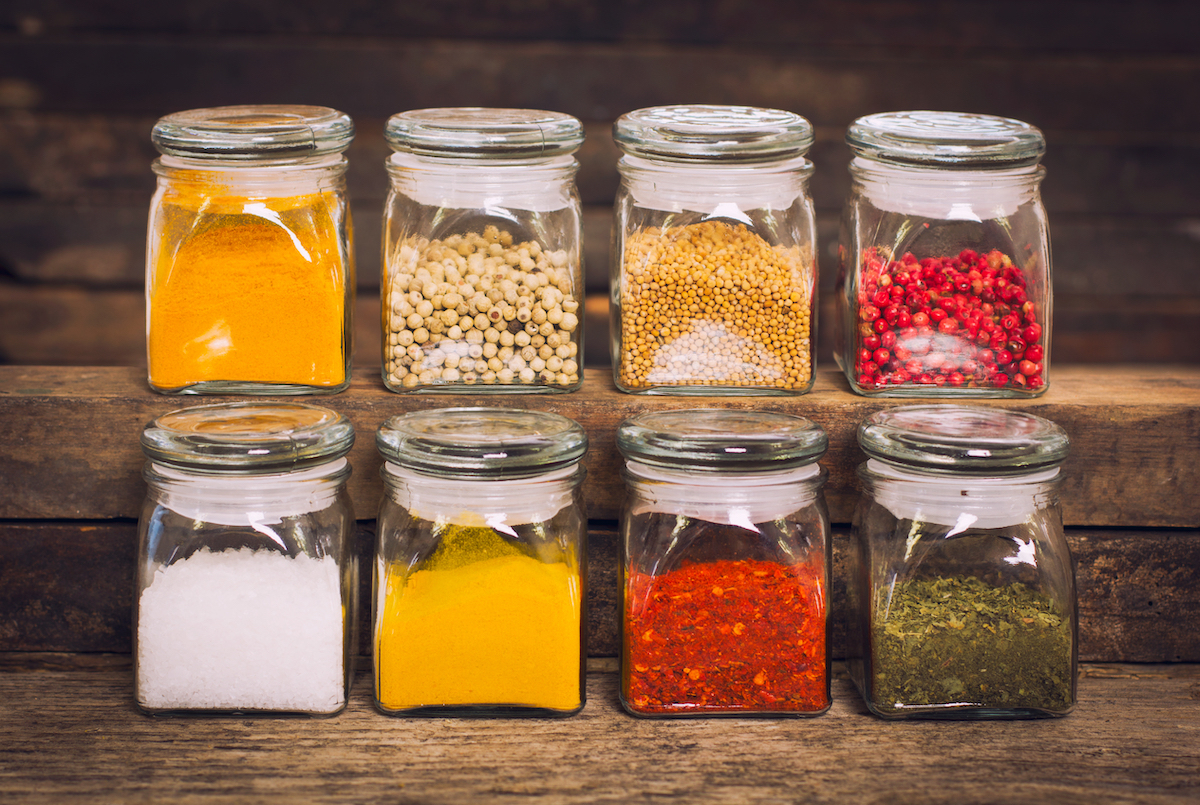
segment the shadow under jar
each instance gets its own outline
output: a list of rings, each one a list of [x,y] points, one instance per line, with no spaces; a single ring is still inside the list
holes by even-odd
[[[887,718],[1008,719],[1067,715],[1076,704],[1077,626],[1074,568],[1063,532],[1058,497],[1059,467],[1069,451],[1066,434],[1053,422],[1024,413],[980,407],[931,405],[900,407],[874,415],[859,427],[859,443],[870,458],[857,471],[864,491],[854,517],[847,592],[850,618],[849,665],[852,677],[872,713]]]
[[[394,115],[387,123],[386,138],[394,153],[386,163],[391,182],[385,212],[382,265],[383,381],[391,391],[474,392],[565,392],[581,387],[583,371],[582,327],[581,208],[574,180],[578,165],[573,155],[584,139],[582,124],[575,118],[561,113],[521,109],[443,108],[410,111]]]
[[[1039,187],[1045,171],[1038,163],[1046,146],[1041,131],[1023,122],[985,115],[918,111],[870,115],[854,121],[845,136],[855,155],[851,163],[852,188],[842,216],[836,296],[835,356],[853,391],[859,394],[898,397],[1030,397],[1044,393],[1048,386],[1052,296],[1049,232]]]
[[[570,419],[546,412],[485,408],[433,409],[389,418],[377,432],[385,491],[379,514],[374,583],[374,704],[388,715],[445,716],[570,716],[584,707],[586,523],[580,492],[587,439],[581,427]]]
[[[160,416],[144,428],[140,444],[149,459],[143,473],[149,487],[139,526],[139,552],[134,614],[136,703],[145,712],[156,715],[200,713],[333,715],[345,708],[349,691],[357,605],[358,574],[353,542],[355,519],[345,484],[351,470],[344,457],[354,442],[353,426],[342,416],[324,408],[299,404],[242,402],[187,408]]]
[[[351,118],[332,109],[307,106],[239,106],[192,110],[165,116],[153,128],[153,142],[162,155],[153,165],[159,183],[151,205],[146,260],[148,383],[155,392],[174,394],[307,394],[340,392],[349,386],[355,270],[350,213],[345,186],[346,160],[342,154],[355,135]]]
[[[646,413],[627,420],[618,429],[618,447],[625,458],[626,502],[623,513],[621,702],[631,714],[650,717],[809,716],[825,712],[830,705],[828,623],[830,549],[828,519],[821,488],[827,474],[816,463],[827,448],[826,433],[807,419],[782,414],[703,409]]]
[[[786,111],[736,106],[687,105],[646,108],[624,115],[614,123],[614,140],[624,153],[618,165],[622,180],[616,197],[611,276],[612,355],[615,383],[620,391],[667,394],[800,394],[809,391],[813,382],[816,299],[815,218],[808,187],[813,165],[803,156],[813,141],[812,126],[803,117]]]

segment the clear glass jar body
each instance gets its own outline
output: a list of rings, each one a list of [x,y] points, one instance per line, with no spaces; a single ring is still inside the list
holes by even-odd
[[[903,145],[927,146],[933,154],[895,154],[888,144],[855,145],[856,156],[851,163],[852,189],[842,217],[836,295],[835,356],[855,393],[895,397],[1029,397],[1044,393],[1048,386],[1052,303],[1051,260],[1047,217],[1039,194],[1044,171],[1037,163],[1042,144],[1041,134],[1024,124],[1000,120],[997,136],[1009,154],[973,154],[974,145],[953,146],[922,129]],[[945,116],[969,130],[999,119],[932,113],[938,126]]]
[[[386,490],[379,513],[374,584],[373,636],[376,708],[387,715],[565,717],[581,711],[585,701],[586,641],[586,520],[580,490],[584,473],[575,458],[542,472],[513,471],[507,479],[488,471],[476,474],[456,472],[451,459],[443,470],[406,467],[388,460],[382,470]],[[400,457],[383,447],[388,459]]]
[[[355,516],[344,484],[351,471],[344,457],[328,463],[290,472],[248,474],[188,471],[148,461],[144,474],[149,487],[139,526],[139,549],[134,619],[136,702],[145,713],[159,715],[198,713],[334,715],[344,709],[348,699],[354,653],[358,575],[354,546]]]
[[[618,120],[618,143],[626,152],[618,164],[621,180],[616,199],[611,272],[611,332],[614,379],[620,391],[673,394],[797,394],[809,391],[813,381],[817,276],[814,208],[807,188],[813,165],[802,155],[811,142],[811,127],[798,115],[760,127],[787,138],[774,152],[736,149],[726,154],[715,145],[727,130],[758,129],[754,115],[768,110],[739,110],[731,122],[721,107],[710,123],[706,107],[684,108],[688,123],[697,117],[713,151],[701,147],[692,154],[674,140],[663,144],[653,124],[622,137]]]
[[[571,154],[584,139],[578,121],[563,115],[504,110],[424,110],[406,115],[436,115],[446,140],[414,144],[411,120],[394,136],[389,122],[389,141],[396,150],[387,163],[391,183],[385,210],[381,288],[383,313],[383,381],[392,391],[475,392],[563,392],[578,389],[583,381],[583,281],[581,259],[581,206],[574,179],[579,165]],[[462,148],[452,147],[457,139],[499,117],[517,130]],[[540,152],[529,154],[524,135],[545,125],[558,126],[557,140]]]
[[[354,134],[349,119],[327,110],[337,127],[322,139],[291,114],[269,118],[270,124],[282,120],[304,133],[307,142],[274,151],[247,139],[260,125],[254,122],[233,134],[205,129],[199,135],[166,117],[156,129],[156,143],[164,153],[153,165],[159,181],[149,214],[146,266],[147,348],[150,387],[157,392],[175,394],[306,394],[339,392],[349,386],[352,345],[352,315],[355,274],[351,219],[344,178],[346,163],[340,152]],[[159,136],[164,129],[187,131],[192,136],[182,145]],[[222,121],[218,114],[201,121],[210,126]]]
[[[871,424],[860,429],[860,440],[871,459],[858,468],[863,493],[854,517],[848,565],[849,665],[851,675],[871,711],[885,718],[997,719],[1060,716],[1069,713],[1076,703],[1077,621],[1074,567],[1064,534],[1057,492],[1066,439],[1054,426],[1035,433],[1043,419],[997,411],[969,421],[930,406],[923,427],[962,423],[955,446],[943,439],[931,451],[928,433],[906,432],[900,439],[872,442]],[[1013,422],[1007,433],[993,439],[979,437],[989,427],[989,423]]]
[[[623,425],[618,438],[625,457],[626,500],[622,515],[621,703],[630,714],[647,717],[808,716],[822,714],[830,705],[828,622],[830,550],[828,517],[821,489],[827,474],[815,463],[825,445],[823,432],[813,454],[792,460],[775,455],[775,463],[793,465],[785,469],[764,470],[765,464],[726,466],[722,455],[751,454],[756,439],[734,434],[741,413],[698,411],[669,423],[674,414],[639,416]],[[629,422],[645,425],[641,437],[626,438]],[[653,431],[663,423],[675,432]]]

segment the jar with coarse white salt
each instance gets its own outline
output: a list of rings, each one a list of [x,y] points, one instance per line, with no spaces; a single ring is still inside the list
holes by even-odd
[[[148,491],[139,524],[139,550],[134,613],[136,703],[148,715],[199,713],[333,715],[345,708],[349,691],[356,608],[357,568],[353,545],[355,519],[345,484],[351,470],[345,457],[355,438],[350,421],[332,410],[304,404],[238,402],[188,408],[162,415],[146,425],[141,438]]]
[[[870,711],[885,718],[1011,719],[1067,715],[1076,704],[1077,616],[1073,562],[1063,531],[1058,493],[1060,469],[1070,447],[1065,432],[1053,422],[1026,413],[978,406],[920,405],[882,410],[860,425],[857,438],[869,460],[857,470],[863,491],[853,522],[848,564],[849,670]]]

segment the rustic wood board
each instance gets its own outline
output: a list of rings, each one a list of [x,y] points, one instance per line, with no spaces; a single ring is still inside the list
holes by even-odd
[[[1064,719],[1018,722],[883,722],[868,714],[848,681],[835,679],[832,710],[820,717],[800,720],[642,720],[626,716],[617,702],[617,674],[589,673],[587,705],[579,716],[560,720],[402,719],[382,717],[370,705],[370,677],[359,674],[348,710],[328,720],[221,718],[152,719],[135,712],[128,670],[12,672],[0,676],[0,794],[6,802],[27,804],[93,801],[227,803],[319,802],[472,803],[546,802],[553,803],[681,802],[693,803],[864,802],[973,803],[977,802],[1136,803],[1194,803],[1200,796],[1200,683],[1192,665],[1144,673],[1128,666],[1081,678],[1078,708]]]
[[[1072,453],[1065,466],[1062,493],[1065,523],[1071,526],[1200,527],[1200,414],[1200,367],[1122,366],[1107,367],[1055,366],[1051,389],[1039,399],[997,401],[995,405],[1037,413],[1061,424],[1072,439]],[[156,415],[176,408],[216,401],[212,398],[158,396],[148,391],[141,370],[125,367],[0,367],[0,463],[7,481],[0,488],[0,519],[104,519],[137,517],[144,491],[138,440],[142,426]],[[590,519],[616,520],[623,494],[614,432],[623,419],[643,411],[709,406],[784,411],[808,416],[828,431],[831,449],[821,463],[830,471],[826,495],[834,522],[848,523],[858,496],[854,468],[864,459],[853,434],[859,423],[876,411],[900,402],[855,396],[834,369],[819,370],[813,392],[795,397],[694,397],[617,394],[607,371],[591,369],[580,392],[555,395],[394,394],[385,389],[374,370],[356,370],[350,391],[308,399],[345,413],[356,426],[358,440],[350,456],[355,472],[349,484],[359,518],[370,519],[382,494],[373,433],[386,417],[411,410],[482,404],[554,411],[581,422],[590,437],[584,493]]]
[[[133,582],[137,552],[135,522],[0,521],[0,651],[130,653]],[[1138,531],[1071,529],[1066,533],[1077,567],[1080,657],[1093,662],[1200,662],[1200,531],[1179,529]],[[615,523],[589,523],[587,600],[588,654],[593,657],[614,657],[619,654],[619,538]],[[838,527],[833,537],[830,645],[833,657],[845,657],[847,615],[845,611],[848,531]],[[374,523],[360,522],[355,549],[360,568],[359,655],[370,656],[370,571],[374,547]]]

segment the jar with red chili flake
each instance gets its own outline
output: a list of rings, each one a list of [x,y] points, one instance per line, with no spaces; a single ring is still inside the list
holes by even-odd
[[[821,489],[827,473],[816,463],[828,447],[825,431],[807,419],[783,414],[733,410],[702,409],[648,412],[625,421],[618,429],[617,444],[625,459],[627,498],[623,516],[621,702],[630,714],[651,717],[724,716],[810,716],[824,713],[830,705],[828,624],[830,547],[828,516]]]
[[[1052,294],[1048,224],[1040,196],[1044,139],[1040,130],[1016,120],[978,114],[914,111],[871,115],[855,120],[845,136],[855,155],[850,166],[853,184],[843,217],[840,237],[835,356],[855,393],[895,397],[1030,397],[1047,391]]]

